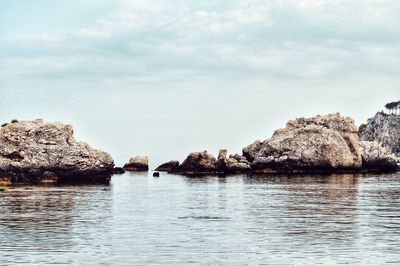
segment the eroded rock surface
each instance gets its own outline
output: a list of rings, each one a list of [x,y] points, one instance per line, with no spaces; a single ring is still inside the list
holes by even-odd
[[[368,119],[367,123],[360,126],[359,131],[359,136],[361,140],[366,141],[375,141],[385,148],[389,151],[393,153],[398,157],[400,157],[400,115],[391,114],[387,114],[382,112],[378,112],[373,118]]]
[[[34,121],[20,121],[11,123],[6,125],[0,129],[0,170],[1,180],[5,182],[7,179],[10,183],[61,182],[109,182],[111,172],[114,166],[114,162],[112,158],[108,153],[92,148],[85,142],[79,142],[74,139],[72,126],[60,123],[49,123],[39,119]]]
[[[243,154],[248,160],[252,162],[252,169],[257,172],[293,171],[304,172],[309,172],[344,170],[349,169],[354,170],[362,168],[362,154],[360,145],[357,135],[357,129],[355,125],[354,120],[348,117],[343,117],[338,113],[324,116],[318,116],[310,118],[301,118],[294,120],[288,122],[285,128],[276,130],[271,138],[263,142],[257,141],[243,149]]]
[[[378,171],[387,169],[385,170],[391,171],[389,170],[397,169],[397,157],[386,148],[383,147],[378,143],[374,141],[361,141],[363,168],[367,170]]]

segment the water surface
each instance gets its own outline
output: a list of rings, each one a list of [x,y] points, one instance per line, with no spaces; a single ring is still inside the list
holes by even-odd
[[[374,175],[286,176],[266,176],[250,177],[242,176],[191,178],[173,175],[161,174],[161,178],[153,178],[151,174],[127,174],[114,176],[110,186],[21,187],[0,193],[0,265],[63,265],[245,265],[304,265],[325,264],[378,265],[386,263],[400,264],[400,174]]]

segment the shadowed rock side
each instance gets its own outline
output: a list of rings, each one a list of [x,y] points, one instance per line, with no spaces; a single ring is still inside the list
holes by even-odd
[[[396,156],[400,157],[400,115],[391,114],[387,114],[383,112],[378,112],[375,116],[367,120],[367,124],[362,124],[359,129],[359,136],[361,140],[366,141],[376,141],[390,152],[395,153]]]
[[[123,169],[126,171],[148,171],[149,169],[149,160],[147,156],[137,156],[130,159],[128,163],[124,165]]]
[[[40,119],[33,121],[22,121],[9,124],[0,129],[0,182],[5,183],[30,183],[49,182],[53,183],[62,182],[74,182],[101,183],[109,181],[114,164],[112,157],[107,153],[91,148],[87,143],[81,142],[77,142],[73,137],[73,129],[71,125],[67,125],[60,123],[50,123]]]
[[[166,172],[170,172],[177,168],[179,165],[179,161],[175,161],[173,160],[168,162],[167,162],[159,166],[155,169],[155,171]]]
[[[183,163],[171,172],[186,174],[205,174],[210,173],[219,174],[242,173],[320,173],[343,172],[382,171],[393,171],[397,169],[396,158],[389,152],[377,143],[371,142],[365,143],[359,141],[354,120],[348,117],[343,117],[338,113],[324,116],[318,116],[310,118],[300,118],[288,122],[285,128],[276,130],[271,138],[264,141],[257,141],[243,149],[243,155],[232,155],[228,157],[226,150],[220,150],[218,160],[205,151],[201,152],[191,153]]]
[[[391,170],[397,166],[397,162],[398,158],[387,149],[383,147],[374,141],[361,141],[362,152],[363,168],[369,171],[383,171],[386,169]]]

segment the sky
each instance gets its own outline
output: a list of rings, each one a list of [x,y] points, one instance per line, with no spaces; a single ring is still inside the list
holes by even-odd
[[[76,138],[108,152],[114,157],[117,165],[121,165],[134,155],[149,155],[152,168],[171,159],[183,160],[189,152],[207,150],[216,156],[220,148],[227,148],[230,153],[240,153],[242,148],[258,139],[267,139],[290,119],[339,112],[343,115],[353,117],[358,125],[382,109],[385,103],[400,99],[400,0],[232,0],[187,1],[179,0],[34,0],[0,0],[0,120],[6,122],[15,118],[22,120],[41,118],[50,121],[60,121],[74,125]]]

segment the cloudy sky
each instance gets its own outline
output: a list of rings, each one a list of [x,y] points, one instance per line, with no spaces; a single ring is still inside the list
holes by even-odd
[[[353,117],[359,125],[381,108],[386,102],[400,99],[400,0],[211,0],[207,1],[159,0],[0,0],[0,120],[5,121],[15,118],[28,120],[40,117],[52,121],[62,121],[74,125],[77,138],[110,152],[120,165],[132,155],[148,154],[153,166],[169,159],[183,159],[189,151],[208,150],[216,154],[221,146],[233,153],[255,140],[268,138],[276,128],[283,127],[287,120],[298,117],[337,112]]]

